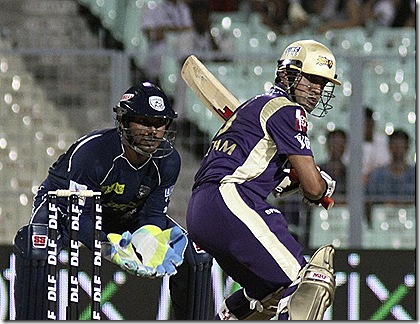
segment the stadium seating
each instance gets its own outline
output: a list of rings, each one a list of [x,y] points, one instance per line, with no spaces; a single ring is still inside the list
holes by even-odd
[[[212,28],[224,37],[230,38],[233,45],[232,60],[227,62],[205,62],[207,66],[226,87],[242,102],[255,95],[268,90],[274,80],[275,63],[285,46],[295,40],[305,38],[314,38],[331,47],[337,58],[337,73],[344,86],[336,88],[333,110],[323,119],[308,118],[311,142],[318,164],[326,160],[325,141],[326,132],[335,128],[343,128],[351,133],[350,110],[354,86],[353,82],[363,82],[363,101],[359,104],[371,106],[374,110],[378,130],[390,134],[394,128],[402,128],[408,132],[415,144],[416,116],[416,63],[415,59],[416,33],[413,28],[357,28],[329,31],[323,35],[313,35],[309,29],[290,35],[277,35],[262,24],[257,13],[245,18],[241,12],[212,13]],[[77,136],[66,117],[47,96],[44,89],[36,82],[33,74],[29,73],[19,55],[2,54],[1,49],[12,49],[11,44],[1,40],[0,47],[0,112],[4,122],[0,126],[0,181],[2,181],[0,207],[0,235],[9,240],[19,226],[29,218],[31,201],[34,191],[51,163]],[[142,13],[150,1],[114,0],[77,0],[89,8],[124,46],[125,52],[132,55],[138,65],[142,67],[148,43],[140,28]],[[382,206],[374,209],[372,228],[363,227],[363,246],[373,248],[384,247],[383,240],[372,238],[390,236],[396,239],[387,240],[388,248],[412,248],[415,229],[414,207],[400,208]],[[182,118],[186,118],[206,134],[208,143],[222,123],[211,114],[191,91],[187,90],[185,97],[177,97],[182,62],[177,54],[177,39],[172,35],[169,39],[170,48],[166,54],[161,78],[163,87],[168,94],[181,101],[180,105],[184,107]],[[348,247],[349,223],[347,206],[336,206],[330,211],[315,209],[312,215],[311,245],[315,247],[325,242],[332,242],[340,247]],[[104,108],[106,100],[91,84],[104,82],[96,76],[105,75],[105,65],[91,68],[92,63],[78,61],[81,69],[73,72],[91,76],[80,82],[81,87],[90,97],[89,102],[99,102]],[[53,46],[67,29],[55,20],[44,19],[43,23],[56,26],[56,35],[52,38],[38,38],[33,42],[42,47]],[[409,153],[409,164],[416,162],[416,146],[412,144]],[[360,71],[358,81],[351,80],[350,75],[353,70]],[[73,102],[79,97],[69,87],[68,94]],[[52,62],[51,56],[40,58],[46,65]],[[19,33],[18,41],[29,38],[27,34]],[[400,217],[407,210],[407,221],[402,222]],[[66,1],[66,5],[71,8],[75,3]],[[27,25],[36,24],[35,20],[28,20]],[[57,67],[49,65],[47,73]],[[70,41],[66,40],[66,44],[71,47]],[[86,44],[93,41],[86,38]]]
[[[338,74],[345,85],[335,91],[334,109],[326,118],[314,121],[317,126],[311,135],[314,149],[318,153],[316,158],[320,161],[325,159],[325,131],[339,128],[348,129],[349,108],[348,100],[352,87],[348,73],[350,67],[348,59],[348,55],[359,55],[363,73],[361,82],[370,85],[364,88],[364,105],[371,106],[377,113],[377,128],[388,133],[399,126],[414,135],[415,127],[415,63],[414,56],[416,40],[414,28],[371,28],[354,27],[354,28],[330,30],[323,35],[316,35],[316,39],[331,47],[337,58]],[[246,18],[239,12],[217,12],[212,14],[212,27],[225,34],[233,40],[234,56],[233,62],[206,64],[221,81],[241,102],[267,89],[274,80],[274,72],[276,60],[286,45],[297,39],[313,37],[310,27],[291,35],[277,35],[261,23],[259,15],[255,13]],[[122,40],[127,50],[133,52],[137,61],[141,66],[147,47],[147,42],[140,29],[142,12],[149,1],[134,2],[130,1],[102,1],[80,0],[79,2],[90,7],[93,13],[100,17],[104,25],[110,29],[118,39]],[[178,44],[175,36],[169,40],[170,48],[165,56],[162,77],[162,85],[171,96],[175,94],[181,63],[176,55]],[[216,119],[209,117],[204,109],[196,109],[200,104],[194,96],[188,95],[185,99],[189,117],[211,138],[221,123]],[[409,154],[411,163],[415,158],[415,149],[413,145]],[[387,109],[391,102],[395,109]]]
[[[350,223],[348,208],[344,206],[335,206],[330,210],[328,211],[321,207],[317,207],[312,210],[310,234],[309,244],[311,248],[316,248],[325,244],[333,244],[335,247],[344,249],[349,247],[349,240],[348,236]]]
[[[364,228],[362,235],[363,245],[365,248],[372,249],[378,248],[385,249],[416,249],[416,216],[415,207],[411,205],[403,206],[374,205],[372,209],[372,224],[371,228]]]
[[[372,224],[368,226],[366,219],[362,219],[362,247],[368,249],[416,249],[416,216],[414,205],[400,206],[390,206],[382,204],[377,204],[372,207],[371,218],[372,216]],[[312,212],[309,244],[311,248],[316,248],[325,244],[332,244],[338,248],[345,249],[350,247],[349,242],[350,224],[348,207],[344,206],[334,206],[329,212],[321,207],[314,208]]]
[[[16,229],[28,222],[31,212],[32,198],[38,186],[45,177],[46,172],[51,164],[67,147],[70,143],[77,139],[76,131],[70,127],[66,119],[46,97],[42,90],[31,75],[24,69],[24,65],[18,56],[4,55],[0,54],[0,112],[3,121],[0,126],[0,181],[2,185],[0,189],[0,237],[3,242],[12,242]],[[10,44],[0,39],[0,50],[10,48]]]

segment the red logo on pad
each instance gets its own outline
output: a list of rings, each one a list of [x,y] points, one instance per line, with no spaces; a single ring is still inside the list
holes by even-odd
[[[45,235],[33,235],[32,238],[32,244],[34,248],[45,248],[47,247],[47,243],[48,237]]]

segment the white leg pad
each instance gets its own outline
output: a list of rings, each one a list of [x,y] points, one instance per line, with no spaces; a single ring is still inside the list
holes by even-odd
[[[295,292],[290,297],[287,307],[290,319],[293,320],[322,320],[326,309],[333,303],[336,286],[333,265],[333,258],[335,250],[332,245],[324,245],[317,250],[311,258],[307,265],[301,269],[299,276],[301,280]]]

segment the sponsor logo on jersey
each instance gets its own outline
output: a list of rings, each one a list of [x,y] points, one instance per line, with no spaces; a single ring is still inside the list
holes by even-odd
[[[319,56],[316,63],[317,65],[324,66],[324,65],[328,67],[330,70],[333,66],[333,61],[324,56]]]
[[[150,96],[149,99],[149,103],[150,107],[154,109],[155,110],[159,111],[163,111],[165,108],[164,101],[162,97],[156,96]]]
[[[307,130],[307,120],[305,112],[300,109],[296,109],[296,111],[295,118],[296,116],[295,123],[295,130],[297,131],[306,132]]]
[[[48,239],[47,235],[32,235],[32,246],[35,248],[45,248],[47,247],[47,243]]]
[[[143,199],[144,197],[148,196],[151,191],[151,188],[148,186],[144,185],[140,185],[137,196],[139,199]]]
[[[101,186],[101,190],[103,194],[107,194],[113,192],[114,192],[117,194],[124,194],[125,184],[121,184],[117,182],[107,186]]]
[[[165,189],[165,197],[168,197],[172,194],[174,186],[171,186]]]
[[[303,135],[300,133],[297,134],[293,137],[296,138],[300,145],[300,149],[302,150],[306,148],[307,149],[311,149],[310,141],[308,137]]]
[[[285,51],[285,56],[298,56],[299,53],[301,49],[301,46],[296,46],[292,47],[288,47]]]
[[[122,204],[117,203],[110,201],[112,202],[103,202],[102,205],[104,207],[109,208],[115,211],[126,211],[129,209],[133,209],[137,207],[138,207],[139,203],[138,202],[120,203]]]
[[[229,154],[227,155],[232,155],[237,145],[236,143],[231,143],[227,140],[222,141],[220,138],[219,140],[213,141],[212,142],[206,155],[210,152],[210,150],[220,151],[221,152]]]
[[[134,97],[136,95],[129,93],[125,94],[123,94],[120,101],[127,101]]]
[[[278,209],[274,208],[268,208],[270,209],[266,209],[265,212],[267,215],[270,215],[274,213],[280,214],[280,211]]]

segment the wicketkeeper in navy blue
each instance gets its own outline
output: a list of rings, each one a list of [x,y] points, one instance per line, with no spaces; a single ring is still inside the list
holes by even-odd
[[[46,273],[47,246],[34,243],[34,238],[46,236],[48,232],[48,192],[60,189],[100,191],[102,208],[102,249],[104,257],[133,275],[152,278],[169,275],[175,319],[193,319],[191,312],[194,306],[188,296],[190,287],[195,283],[188,278],[196,270],[195,261],[211,264],[211,257],[206,254],[198,259],[185,231],[167,215],[171,194],[180,172],[181,158],[173,143],[176,132],[169,127],[177,116],[164,92],[158,86],[145,82],[127,89],[114,109],[117,127],[95,131],[78,139],[50,168],[47,177],[39,187],[35,197],[30,222],[18,231],[14,241],[14,248],[16,255],[15,301],[17,320],[30,319],[46,319]],[[90,199],[79,198],[81,204],[79,239],[84,245],[92,249],[93,226],[91,217],[93,205]],[[67,201],[63,198],[57,203],[60,216],[58,231],[59,250],[68,246],[68,220]],[[139,292],[138,298],[147,298],[147,292]],[[184,262],[184,256],[190,256]]]

